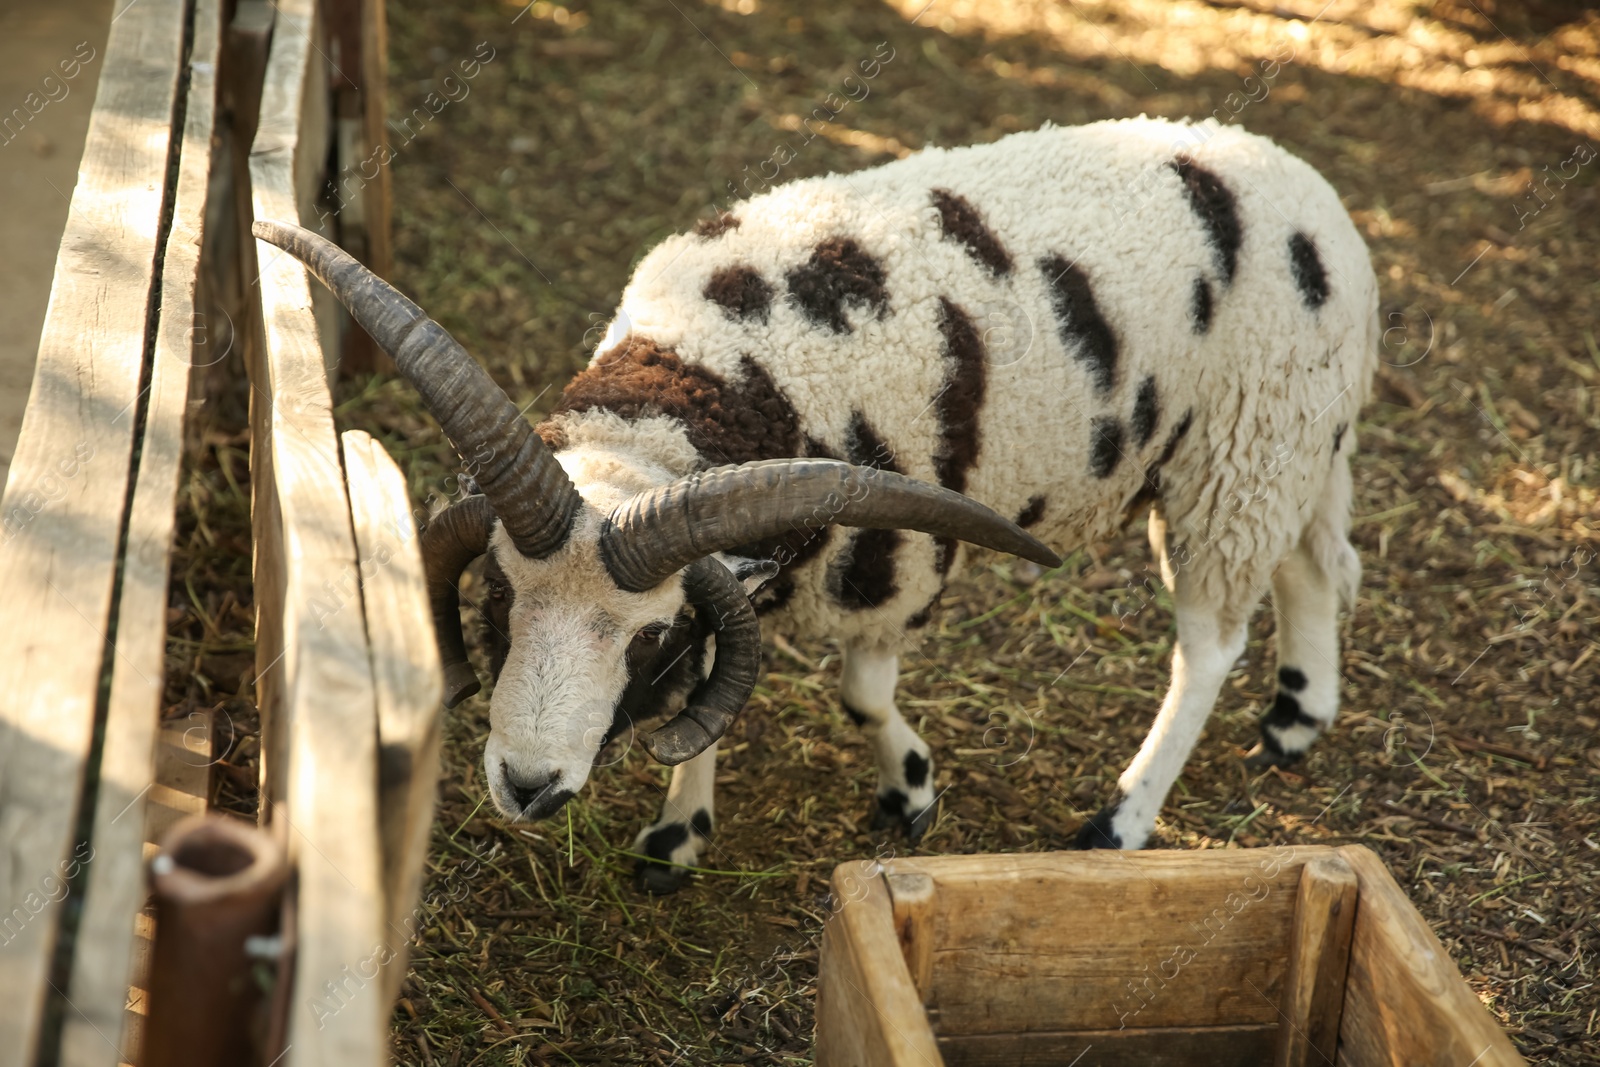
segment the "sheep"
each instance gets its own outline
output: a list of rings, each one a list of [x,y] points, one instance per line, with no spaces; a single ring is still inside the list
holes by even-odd
[[[784,184],[660,243],[638,264],[604,339],[534,435],[499,391],[471,413],[429,374],[484,375],[466,355],[401,358],[449,339],[419,311],[377,312],[380,283],[269,224],[256,232],[308,260],[420,388],[485,493],[451,506],[424,533],[450,705],[479,685],[465,659],[454,581],[474,555],[487,554],[487,641],[496,681],[484,767],[497,807],[510,818],[546,816],[579,789],[604,741],[655,716],[676,715],[643,743],[674,771],[660,819],[639,834],[644,887],[670,892],[713,833],[715,744],[755,680],[759,626],[839,642],[841,706],[874,744],[878,777],[873,824],[920,840],[937,813],[932,752],[895,707],[899,656],[916,647],[969,540],[1052,566],[1054,546],[1106,540],[1142,514],[1177,621],[1170,686],[1148,735],[1105,805],[1079,830],[1074,847],[1142,848],[1246,640],[1246,622],[1270,582],[1277,620],[1278,686],[1251,763],[1292,763],[1334,721],[1339,696],[1337,610],[1353,600],[1361,567],[1348,539],[1354,418],[1369,392],[1377,353],[1376,283],[1365,246],[1327,181],[1274,143],[1236,128],[1142,118],[1017,133],[986,146],[927,150],[874,169]]]

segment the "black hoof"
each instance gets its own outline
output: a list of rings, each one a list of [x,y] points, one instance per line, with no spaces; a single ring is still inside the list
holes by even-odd
[[[1272,767],[1286,768],[1300,762],[1304,753],[1289,753],[1275,750],[1264,742],[1259,742],[1244,758],[1245,765],[1252,770],[1265,770]]]
[[[938,802],[918,811],[907,812],[907,798],[900,790],[892,790],[877,797],[877,804],[871,820],[870,826],[873,831],[897,830],[905,834],[910,844],[916,845],[936,820],[938,812]]]
[[[653,860],[641,860],[636,863],[634,874],[635,888],[654,896],[670,895],[677,892],[687,883],[690,872],[686,868],[673,866]]]
[[[1122,839],[1112,826],[1112,821],[1116,811],[1115,805],[1104,808],[1081,827],[1071,847],[1077,850],[1106,849],[1116,850],[1122,848]]]

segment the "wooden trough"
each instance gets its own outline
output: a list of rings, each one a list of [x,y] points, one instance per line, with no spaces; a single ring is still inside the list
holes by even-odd
[[[278,934],[249,949],[270,990],[270,1013],[245,1060],[230,1053],[222,1063],[378,1067],[388,1061],[388,1021],[405,967],[436,789],[441,681],[405,479],[381,445],[361,432],[336,433],[330,384],[342,368],[371,369],[372,349],[295,262],[249,236],[253,216],[298,222],[344,244],[380,273],[387,273],[387,172],[351,177],[384,140],[384,0],[117,0],[24,415],[0,513],[0,817],[0,1067],[114,1067],[159,1062],[205,1067],[182,1028],[203,1006],[148,999],[150,957],[163,958],[146,869],[164,830],[182,816],[206,811],[215,756],[205,715],[163,720],[170,562],[189,415],[217,375],[248,381],[256,631],[254,685],[262,726],[260,828],[236,823],[227,832],[271,836],[266,854],[288,863],[266,922]],[[145,1060],[147,1012],[177,1052]]]
[[[1444,949],[1375,854],[1362,847],[1288,846],[1245,850],[1059,853],[900,859],[843,865],[832,876],[834,907],[823,937],[817,1010],[816,1067],[1187,1067],[1336,1065],[1340,1067],[1510,1067],[1524,1062],[1455,969]]]

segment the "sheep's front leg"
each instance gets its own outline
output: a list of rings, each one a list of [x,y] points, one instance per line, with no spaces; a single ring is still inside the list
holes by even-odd
[[[840,695],[845,711],[856,724],[862,727],[874,746],[878,770],[878,783],[872,829],[903,828],[912,844],[920,840],[936,816],[932,765],[929,746],[910,728],[893,703],[898,677],[898,655],[889,652],[847,646],[844,651]]]
[[[1215,611],[1183,606],[1180,591],[1177,611],[1178,641],[1173,654],[1171,683],[1158,715],[1137,756],[1119,778],[1118,787],[1111,801],[1081,829],[1074,845],[1079,848],[1139,849],[1145,845],[1165,798],[1182,769],[1207,720],[1231,666],[1245,649],[1246,629],[1240,622],[1225,631]]]
[[[717,744],[713,743],[699,755],[674,767],[662,813],[657,822],[641,831],[635,842],[634,850],[650,858],[637,861],[635,872],[636,885],[653,894],[667,894],[677,891],[687,880],[689,873],[684,866],[697,866],[701,852],[709,841],[713,827],[713,798]]]

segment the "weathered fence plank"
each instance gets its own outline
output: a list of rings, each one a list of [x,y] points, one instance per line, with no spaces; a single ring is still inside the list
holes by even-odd
[[[374,955],[382,951],[382,884],[376,797],[378,727],[371,664],[360,600],[358,560],[334,426],[323,343],[308,276],[296,261],[265,243],[256,242],[262,315],[260,336],[252,354],[252,467],[258,620],[258,691],[264,723],[265,817],[284,836],[297,867],[296,942],[285,1064],[351,1067],[385,1062],[387,1005],[377,982]],[[279,2],[250,167],[254,216],[315,225],[314,199],[327,147],[327,71],[316,43],[321,33],[313,0]]]
[[[38,1050],[50,962],[63,914],[57,894],[64,875],[89,869],[73,855],[73,837],[94,737],[143,379],[148,357],[155,266],[163,246],[168,167],[187,16],[185,0],[145,0],[126,6],[111,27],[80,169],[60,250],[29,401],[0,513],[0,632],[9,648],[0,665],[0,922],[8,922],[0,941],[0,1065],[31,1064]]]

